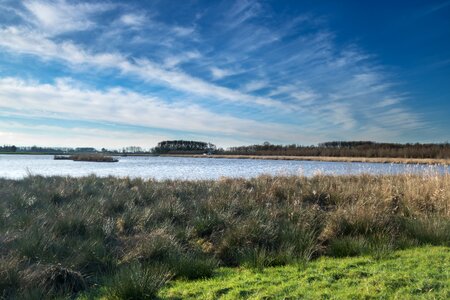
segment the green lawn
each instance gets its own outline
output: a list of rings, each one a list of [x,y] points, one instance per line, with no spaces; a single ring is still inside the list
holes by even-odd
[[[322,258],[304,265],[293,265],[267,268],[260,271],[240,268],[221,268],[214,277],[210,279],[191,281],[178,280],[171,283],[159,293],[160,297],[164,299],[313,299],[366,299],[370,298],[385,299],[408,299],[412,298],[433,299],[450,299],[450,247],[424,247],[396,252],[386,258],[377,260],[372,257],[334,258]]]

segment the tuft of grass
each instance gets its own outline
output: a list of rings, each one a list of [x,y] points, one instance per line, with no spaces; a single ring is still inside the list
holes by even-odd
[[[120,270],[113,278],[106,293],[108,299],[114,300],[115,299],[120,300],[124,299],[131,300],[136,300],[155,299],[158,291],[164,286],[171,277],[171,273],[162,268],[150,268],[138,263],[126,267]]]
[[[0,258],[0,299],[7,299],[12,298],[20,286],[19,261],[14,258],[3,257],[5,258]]]
[[[49,265],[45,266],[38,266],[29,269],[24,272],[23,278],[25,285],[29,287],[33,290],[33,288],[38,288],[41,293],[49,297],[56,296],[60,296],[70,294],[75,294],[86,289],[86,283],[81,273],[59,265]]]
[[[176,278],[182,278],[190,280],[202,278],[207,278],[211,277],[214,273],[218,265],[217,260],[213,258],[200,255],[186,255],[184,256],[171,258],[167,265],[172,271]]]

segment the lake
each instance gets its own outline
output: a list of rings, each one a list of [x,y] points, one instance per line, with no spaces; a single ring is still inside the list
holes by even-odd
[[[312,176],[318,174],[325,174],[338,175],[367,173],[372,174],[393,174],[430,172],[449,173],[450,169],[448,166],[439,166],[396,164],[366,163],[332,162],[275,160],[233,159],[192,158],[176,157],[119,157],[120,161],[116,163],[78,162],[67,160],[54,160],[52,155],[0,155],[0,177],[16,179],[22,178],[28,174],[48,176],[57,175],[79,177],[94,174],[98,176],[136,177],[160,179],[217,179],[221,177],[240,177],[249,178],[264,174],[275,175],[297,175]]]

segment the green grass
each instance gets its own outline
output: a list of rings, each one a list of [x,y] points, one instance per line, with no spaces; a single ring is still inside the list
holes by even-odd
[[[262,270],[243,268],[221,268],[214,277],[210,279],[191,281],[176,280],[158,294],[163,299],[314,299],[450,299],[450,247],[424,247],[395,252],[385,259],[375,259],[371,256],[344,258],[321,258],[310,263],[266,268]]]

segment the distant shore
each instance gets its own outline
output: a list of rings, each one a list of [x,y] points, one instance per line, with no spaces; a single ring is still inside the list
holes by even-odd
[[[283,156],[249,155],[201,155],[195,154],[191,155],[187,154],[168,154],[160,156],[181,157],[204,158],[218,158],[241,159],[252,159],[275,160],[285,160],[308,161],[340,162],[356,162],[379,163],[413,164],[444,165],[450,165],[450,159],[431,159],[409,158],[389,158],[367,157],[340,157],[318,156]]]

